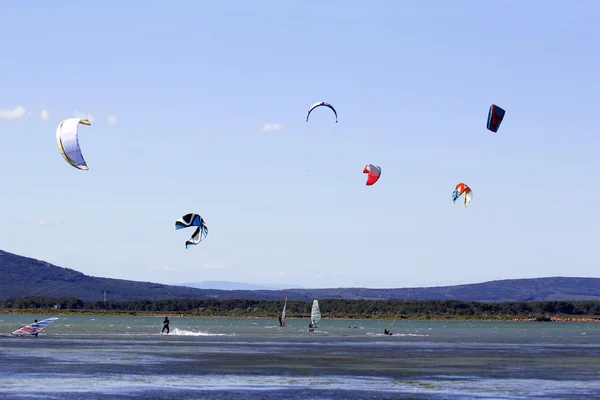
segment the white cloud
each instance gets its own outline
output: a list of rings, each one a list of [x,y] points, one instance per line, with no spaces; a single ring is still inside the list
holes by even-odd
[[[47,110],[43,109],[40,114],[40,116],[42,119],[43,120],[48,120],[49,114]]]
[[[274,123],[265,123],[261,129],[261,131],[265,132],[274,131],[279,131],[283,129],[284,128],[283,125],[278,124]]]
[[[25,115],[26,111],[22,106],[18,106],[13,109],[0,109],[0,119],[4,119],[9,120],[22,118]]]
[[[109,116],[108,119],[108,124],[112,124],[110,125],[116,124],[117,120],[118,119],[114,116]]]
[[[94,122],[94,117],[90,113],[86,114],[79,112],[76,109],[74,112],[74,116],[80,118],[85,118],[89,120],[89,122],[93,124]]]

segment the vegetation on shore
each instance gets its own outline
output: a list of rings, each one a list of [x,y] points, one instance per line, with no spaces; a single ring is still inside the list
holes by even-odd
[[[323,318],[332,319],[356,319],[469,320],[512,320],[535,321],[600,321],[600,301],[549,301],[492,303],[476,302],[465,302],[454,300],[352,300],[324,299],[319,302]],[[138,300],[120,302],[112,301],[95,301],[85,302],[77,298],[25,297],[0,300],[0,313],[10,314],[23,313],[41,314],[100,315],[122,315],[151,316],[169,314],[194,317],[267,318],[276,318],[281,313],[284,301],[229,299],[224,300],[208,299]],[[309,318],[312,302],[287,301],[287,318]]]

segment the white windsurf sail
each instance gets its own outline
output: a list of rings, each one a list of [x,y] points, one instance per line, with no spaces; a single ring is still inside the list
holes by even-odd
[[[286,312],[287,300],[287,296],[286,296],[284,305],[281,318],[282,320],[282,324],[286,323],[285,322]]]
[[[25,336],[32,335],[37,336],[37,334],[48,326],[53,322],[59,318],[53,317],[35,323],[24,326],[17,330],[11,333],[12,335],[21,336]]]
[[[321,315],[318,300],[314,299],[311,312],[311,322],[313,326],[317,324],[320,320],[321,319]]]

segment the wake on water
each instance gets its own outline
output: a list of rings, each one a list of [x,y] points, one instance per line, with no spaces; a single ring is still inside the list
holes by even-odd
[[[186,330],[175,328],[174,328],[168,335],[183,336],[234,336],[235,334],[214,333],[204,332],[201,331],[197,332]],[[161,335],[166,335],[168,334],[165,333],[161,333]]]
[[[366,334],[369,336],[388,336],[407,337],[427,337],[430,335],[426,334],[421,334],[401,333],[394,333],[391,335],[387,335],[383,333],[379,333],[369,332]]]

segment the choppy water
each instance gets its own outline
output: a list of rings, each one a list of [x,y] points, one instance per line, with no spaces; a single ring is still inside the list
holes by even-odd
[[[280,328],[277,319],[208,319],[171,317],[171,334],[160,335],[162,318],[61,316],[37,338],[0,337],[0,398],[120,399],[135,397],[153,399],[173,398],[184,399],[417,399],[600,399],[600,323],[469,322],[447,321],[396,321],[392,328],[393,336],[383,335],[383,329],[390,327],[391,322],[373,321],[322,320],[316,333],[307,332],[308,320],[287,319],[285,328]],[[0,332],[7,333],[46,315],[0,315]]]

